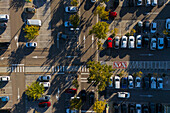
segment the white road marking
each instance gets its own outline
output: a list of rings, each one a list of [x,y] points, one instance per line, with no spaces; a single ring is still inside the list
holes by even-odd
[[[19,87],[18,90],[18,101],[20,97],[19,92]]]
[[[32,58],[37,58],[35,59],[40,58],[45,58],[45,56],[32,56]]]
[[[59,37],[57,37],[57,48],[59,48]]]
[[[153,56],[155,54],[138,54],[141,56]]]
[[[83,39],[84,41],[84,43],[83,44],[85,49],[85,39],[86,41],[85,34]]]
[[[92,49],[94,44],[93,45],[94,41],[94,38],[92,34]]]
[[[5,58],[8,59],[10,57],[1,57],[0,60],[4,60]]]
[[[141,95],[139,96],[146,97],[153,97],[153,95]]]

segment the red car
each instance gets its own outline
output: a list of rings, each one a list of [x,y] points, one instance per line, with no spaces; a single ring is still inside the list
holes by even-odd
[[[109,17],[112,18],[118,17],[117,16],[117,12],[110,11],[109,13]]]
[[[110,36],[107,40],[107,48],[112,48],[112,38]]]
[[[49,101],[47,102],[41,102],[37,105],[41,108],[46,108],[51,106],[51,102]]]
[[[75,94],[77,93],[77,89],[73,88],[69,88],[65,90],[66,93]]]

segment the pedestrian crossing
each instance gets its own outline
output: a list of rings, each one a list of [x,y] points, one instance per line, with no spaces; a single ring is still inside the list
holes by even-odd
[[[24,64],[12,64],[10,68],[10,72],[24,72]]]

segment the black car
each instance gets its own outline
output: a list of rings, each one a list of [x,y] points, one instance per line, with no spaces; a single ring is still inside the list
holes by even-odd
[[[150,103],[149,105],[150,109],[150,113],[155,113],[156,111],[156,105],[154,103]]]
[[[158,104],[160,103],[156,104],[156,109],[157,113],[163,113],[163,108],[162,104]]]
[[[149,83],[149,78],[148,77],[144,77],[143,81],[144,79],[144,86],[142,86],[146,89],[149,89],[150,84]]]
[[[125,104],[121,104],[121,113],[127,113],[127,105]]]
[[[8,46],[11,44],[8,42],[0,42],[0,49],[8,49]]]
[[[37,100],[44,102],[48,102],[50,100],[51,96],[49,95],[43,95],[42,97]]]
[[[144,33],[149,33],[150,27],[150,22],[149,21],[145,21],[143,27],[143,28]]]
[[[142,107],[142,113],[149,113],[149,111],[148,106],[144,104]]]
[[[167,48],[170,48],[170,37],[166,37],[165,40],[165,44]]]
[[[148,48],[149,48],[149,37],[148,36],[144,36],[142,39],[142,46]]]
[[[89,95],[89,104],[92,105],[94,104],[95,95],[94,92],[90,92]]]
[[[83,90],[81,92],[81,98],[83,102],[86,101],[86,92],[87,91]]]
[[[24,12],[27,13],[35,13],[36,11],[37,10],[33,7],[28,7],[24,9]]]
[[[129,104],[128,108],[129,106],[129,113],[135,113],[135,105],[133,104]]]
[[[113,103],[113,113],[118,113],[118,104],[117,103]]]

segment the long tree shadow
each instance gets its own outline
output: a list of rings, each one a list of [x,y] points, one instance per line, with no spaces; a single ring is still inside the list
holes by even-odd
[[[12,8],[15,9],[16,13],[20,8],[23,8],[25,4],[25,0],[12,0],[10,3],[10,8],[8,9]]]

